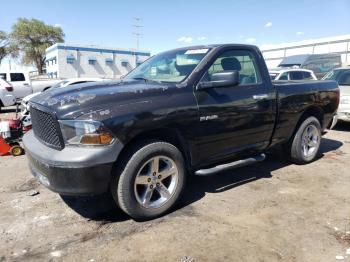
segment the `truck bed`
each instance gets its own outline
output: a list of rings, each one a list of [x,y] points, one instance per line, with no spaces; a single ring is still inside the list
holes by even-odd
[[[272,140],[272,144],[274,144],[291,137],[298,121],[305,110],[317,110],[315,108],[321,108],[320,114],[323,114],[324,118],[323,124],[321,123],[323,130],[327,128],[333,117],[338,105],[339,99],[339,90],[334,81],[271,81],[276,91],[277,103],[276,128]]]

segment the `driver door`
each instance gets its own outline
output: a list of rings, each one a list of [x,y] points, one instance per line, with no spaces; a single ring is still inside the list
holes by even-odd
[[[237,86],[217,87],[196,90],[195,94],[198,104],[200,121],[198,125],[196,143],[196,157],[197,164],[202,163],[210,164],[208,163],[216,162],[235,157],[239,153],[245,153],[250,154],[261,151],[267,147],[273,130],[275,118],[275,94],[270,83],[264,83],[261,78],[255,54],[249,50],[229,50],[218,56],[208,70],[203,76],[201,81],[209,81],[213,73],[236,70],[240,73],[240,82]]]

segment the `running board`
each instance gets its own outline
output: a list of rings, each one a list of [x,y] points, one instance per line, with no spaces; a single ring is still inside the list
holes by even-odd
[[[195,173],[195,175],[202,176],[212,175],[219,172],[229,169],[236,168],[252,164],[254,163],[263,161],[266,157],[265,154],[261,154],[256,156],[245,159],[240,160],[229,163],[216,166],[212,168],[206,169],[197,170]]]

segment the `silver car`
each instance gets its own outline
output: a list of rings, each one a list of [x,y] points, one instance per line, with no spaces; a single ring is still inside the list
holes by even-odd
[[[337,115],[338,113],[338,120],[347,121],[345,122],[350,122],[350,66],[346,67],[344,67],[335,69],[327,74],[323,79],[324,80],[333,80],[337,81],[340,89],[340,101],[338,110]]]

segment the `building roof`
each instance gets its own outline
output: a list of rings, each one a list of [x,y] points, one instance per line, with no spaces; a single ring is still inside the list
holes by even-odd
[[[314,39],[310,39],[299,41],[286,43],[274,44],[265,44],[260,46],[262,52],[277,50],[287,48],[291,48],[299,46],[317,45],[320,44],[326,44],[334,42],[343,41],[349,41],[350,39],[350,34],[346,35],[343,35],[328,37]]]
[[[89,45],[71,44],[61,43],[57,43],[53,45],[46,49],[46,53],[48,53],[58,49],[76,51],[84,51],[109,53],[122,54],[137,55],[146,56],[150,56],[150,52],[149,51],[145,51],[133,49],[112,48],[108,47],[93,46]]]

